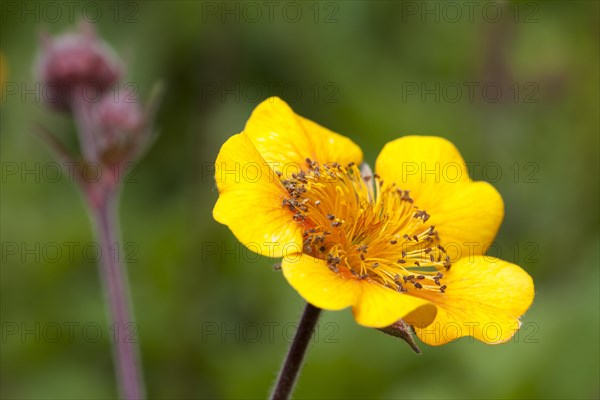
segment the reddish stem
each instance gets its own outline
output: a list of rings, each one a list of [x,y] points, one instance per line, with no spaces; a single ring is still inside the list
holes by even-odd
[[[133,328],[134,321],[130,299],[127,274],[121,261],[122,248],[118,240],[118,223],[117,212],[118,192],[116,186],[105,187],[105,192],[100,201],[97,197],[89,201],[101,252],[100,274],[102,278],[105,297],[108,304],[109,319],[112,323],[111,329],[114,329],[113,344],[113,354],[120,391],[121,398],[129,400],[143,399],[145,395],[142,386],[142,376],[138,361],[139,357],[137,338],[127,335]]]

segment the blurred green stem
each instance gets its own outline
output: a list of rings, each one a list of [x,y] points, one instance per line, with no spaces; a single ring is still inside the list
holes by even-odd
[[[295,336],[287,355],[281,370],[274,390],[271,397],[272,400],[284,400],[290,397],[296,381],[309,343],[322,310],[307,303],[302,316]]]
[[[145,397],[142,385],[142,377],[138,362],[139,354],[136,337],[131,337],[130,333],[136,331],[134,325],[127,274],[121,259],[123,249],[118,240],[118,185],[110,185],[103,188],[101,198],[89,199],[98,239],[100,243],[101,256],[100,274],[102,278],[105,297],[108,306],[109,320],[112,324],[113,336],[112,340],[113,354],[120,391],[121,398],[129,400],[137,400]]]

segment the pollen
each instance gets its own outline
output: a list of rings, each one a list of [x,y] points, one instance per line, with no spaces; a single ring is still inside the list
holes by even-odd
[[[304,236],[303,251],[310,256],[324,260],[333,272],[352,278],[370,280],[402,293],[420,290],[444,292],[448,289],[443,280],[445,271],[451,268],[450,259],[440,242],[440,237],[434,226],[427,223],[431,216],[424,210],[420,209],[410,196],[410,192],[402,189],[393,183],[384,185],[379,175],[362,176],[359,168],[353,163],[343,166],[337,163],[319,164],[307,158],[305,168],[288,178],[281,177],[281,182],[287,191],[289,197],[282,199],[281,205],[290,212],[290,218],[303,227]]]

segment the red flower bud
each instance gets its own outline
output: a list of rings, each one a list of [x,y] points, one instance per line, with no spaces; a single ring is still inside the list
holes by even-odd
[[[53,107],[60,109],[69,109],[82,90],[98,92],[102,93],[120,79],[124,72],[124,66],[111,48],[98,38],[91,25],[81,25],[79,31],[75,33],[68,33],[52,38],[46,36],[42,38],[42,49],[38,57],[37,66],[37,75],[45,86],[45,100]]]
[[[93,105],[91,109],[91,118],[92,128],[95,133],[94,138],[96,142],[95,146],[101,159],[108,162],[116,162],[128,157],[131,153],[136,151],[142,144],[145,126],[145,116],[137,97],[132,89],[126,89],[113,91],[103,96],[99,103]]]
[[[143,114],[138,99],[133,90],[119,90],[103,97],[99,103],[97,109],[97,117],[98,124],[106,136],[115,137],[134,134],[140,130],[143,124]]]

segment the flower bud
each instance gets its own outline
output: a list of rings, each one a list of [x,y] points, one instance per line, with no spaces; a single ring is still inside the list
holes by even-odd
[[[82,93],[93,92],[95,98],[98,93],[102,93],[120,79],[124,72],[124,66],[111,48],[98,38],[91,25],[81,25],[79,31],[75,33],[68,33],[52,38],[46,36],[42,38],[42,49],[39,53],[36,68],[38,77],[44,85],[44,98],[49,105],[58,109],[69,109]]]
[[[139,141],[143,135],[145,116],[134,91],[131,87],[130,89],[119,89],[105,95],[95,106],[93,110],[93,119],[96,143],[96,147],[100,153],[102,158],[108,161],[118,161],[137,149],[140,144]]]

